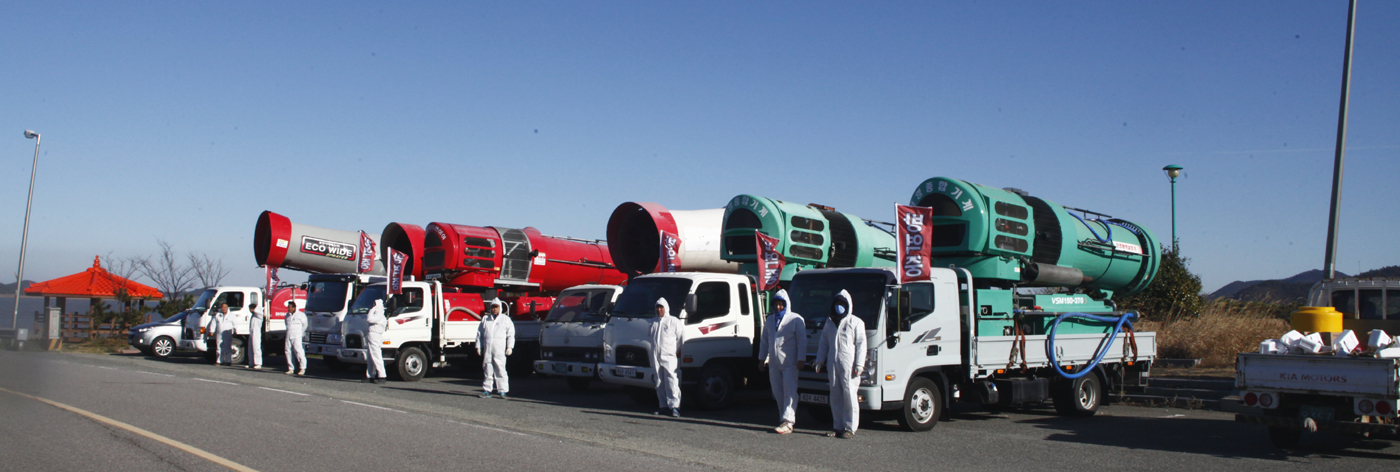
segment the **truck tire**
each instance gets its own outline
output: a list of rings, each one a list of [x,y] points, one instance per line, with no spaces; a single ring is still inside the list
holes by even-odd
[[[397,380],[412,382],[421,380],[425,376],[428,366],[426,355],[419,348],[413,347],[409,347],[398,352],[393,375]]]
[[[1062,380],[1053,384],[1051,395],[1055,410],[1062,415],[1086,417],[1094,416],[1102,402],[1103,390],[1097,375],[1091,374],[1072,380]]]
[[[148,348],[148,355],[159,358],[168,358],[175,350],[175,342],[170,336],[161,336],[153,340],[150,348]]]
[[[916,377],[910,383],[906,391],[902,413],[897,418],[900,425],[909,431],[918,432],[928,431],[934,427],[942,416],[944,407],[941,394],[937,386],[932,380],[922,377]]]
[[[587,391],[591,382],[591,378],[579,377],[568,377],[566,381],[570,390],[577,392]]]
[[[346,363],[342,362],[336,357],[328,356],[323,356],[323,362],[326,368],[333,372],[345,372],[350,366]]]
[[[245,341],[243,338],[235,336],[232,340],[231,345],[232,352],[231,361],[231,365],[242,365],[246,363],[247,357],[247,352]]]
[[[1274,426],[1268,426],[1268,435],[1271,443],[1276,447],[1282,449],[1296,449],[1300,442],[1303,430],[1297,429],[1293,429]]]
[[[699,381],[694,393],[698,404],[701,408],[709,410],[719,410],[727,408],[732,402],[735,391],[735,384],[734,377],[729,366],[722,364],[707,366],[701,372]]]

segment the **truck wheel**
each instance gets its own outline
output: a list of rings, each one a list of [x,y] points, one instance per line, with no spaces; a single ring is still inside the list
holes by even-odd
[[[1062,380],[1052,387],[1052,401],[1057,412],[1063,415],[1087,417],[1095,415],[1102,402],[1103,393],[1101,385],[1096,375],[1091,373],[1082,377],[1071,380]]]
[[[415,347],[399,350],[395,364],[395,376],[399,380],[412,382],[421,380],[424,376],[428,366],[426,357],[422,350]]]
[[[829,405],[807,404],[802,406],[806,413],[820,425],[827,426],[831,425],[833,421],[833,416]]]
[[[591,378],[579,377],[570,377],[566,379],[569,389],[576,392],[582,392],[588,390],[591,382]]]
[[[167,336],[160,336],[153,341],[150,348],[148,350],[148,354],[158,358],[165,358],[170,356],[175,350],[175,341],[171,338]]]
[[[638,387],[625,387],[630,398],[636,403],[645,407],[656,407],[659,403],[655,390]]]
[[[733,376],[728,366],[720,364],[707,367],[702,370],[698,386],[695,392],[699,406],[708,410],[720,410],[728,407],[732,401],[734,395],[735,385]]]
[[[900,425],[910,431],[919,432],[928,431],[936,425],[943,413],[943,405],[940,391],[935,383],[927,378],[919,377],[912,380],[906,392],[902,412],[897,418]]]
[[[334,372],[342,372],[348,369],[349,365],[347,363],[341,362],[337,357],[323,356],[323,363],[328,369]]]
[[[232,348],[231,363],[233,365],[241,365],[246,363],[247,349],[245,349],[245,339],[238,337],[233,337],[231,344]]]
[[[1278,427],[1269,425],[1268,430],[1269,439],[1274,446],[1283,449],[1296,449],[1300,442],[1303,430]]]

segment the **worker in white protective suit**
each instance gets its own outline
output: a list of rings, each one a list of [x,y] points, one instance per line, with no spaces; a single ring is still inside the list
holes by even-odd
[[[294,301],[287,302],[285,351],[288,369],[286,374],[304,376],[306,369],[305,347],[302,343],[302,338],[308,325],[308,321],[304,312],[298,310]]]
[[[759,358],[762,362],[760,369],[768,371],[773,396],[776,401],[781,423],[773,430],[779,434],[788,434],[792,432],[795,424],[795,412],[797,404],[798,371],[804,368],[807,349],[807,338],[804,318],[797,313],[788,311],[790,300],[786,290],[779,290],[774,297],[775,312],[767,317],[763,327]]]
[[[382,338],[387,325],[387,321],[383,300],[375,299],[373,307],[368,310],[367,317],[368,328],[365,339],[365,345],[367,353],[367,366],[365,382],[371,382],[381,384],[387,382],[382,352]]]
[[[831,315],[822,330],[815,367],[819,373],[824,366],[829,366],[829,400],[833,421],[833,432],[826,433],[828,437],[853,438],[859,423],[858,389],[861,381],[860,376],[865,364],[867,352],[866,328],[862,319],[852,314],[851,298],[847,291],[841,290],[833,302]]]
[[[249,345],[247,353],[248,363],[245,367],[252,369],[261,369],[262,361],[262,348],[261,344],[264,325],[264,313],[262,307],[258,304],[253,304],[249,306],[251,315],[249,325]]]
[[[509,389],[509,381],[506,367],[507,357],[511,355],[515,342],[515,331],[513,322],[508,314],[504,312],[504,303],[497,299],[492,299],[487,313],[480,322],[476,341],[477,353],[483,357],[483,380],[481,398],[491,398],[493,393],[506,400]]]
[[[659,298],[655,305],[657,318],[649,327],[650,339],[652,344],[651,363],[654,369],[654,384],[658,399],[658,410],[653,413],[659,415],[668,409],[672,417],[679,417],[679,409],[681,398],[679,379],[679,360],[684,339],[684,324],[677,316],[669,316],[669,306],[665,298]]]
[[[222,303],[212,319],[211,326],[215,339],[216,365],[231,365],[233,356],[234,317],[229,313],[228,304]]]

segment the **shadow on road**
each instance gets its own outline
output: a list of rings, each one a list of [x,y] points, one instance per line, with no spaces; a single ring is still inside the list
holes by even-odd
[[[1052,417],[1022,420],[1017,422],[1059,432],[1047,436],[1046,440],[1117,447],[1210,455],[1225,458],[1246,458],[1276,460],[1287,460],[1292,457],[1319,457],[1323,458],[1350,457],[1379,459],[1400,459],[1400,455],[1378,452],[1395,445],[1388,441],[1357,439],[1326,433],[1305,434],[1301,451],[1286,451],[1273,447],[1269,441],[1265,426],[1239,423],[1229,419],[1214,419],[1175,417],[1155,418],[1110,416],[1100,415],[1092,418]]]

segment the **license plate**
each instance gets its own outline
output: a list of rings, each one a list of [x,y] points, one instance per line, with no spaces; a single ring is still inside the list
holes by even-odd
[[[567,371],[567,366],[563,364],[557,363],[552,366],[554,372],[559,373],[563,373]]]
[[[634,368],[616,368],[615,371],[615,375],[622,377],[632,378],[635,377],[636,371]]]
[[[1305,406],[1300,406],[1299,415],[1300,418],[1311,418],[1322,421],[1323,420],[1329,421],[1335,419],[1335,412],[1333,408],[1327,407],[1318,407],[1303,405]]]
[[[829,404],[828,396],[826,395],[803,393],[801,393],[799,397],[800,402],[808,403],[823,404]]]

